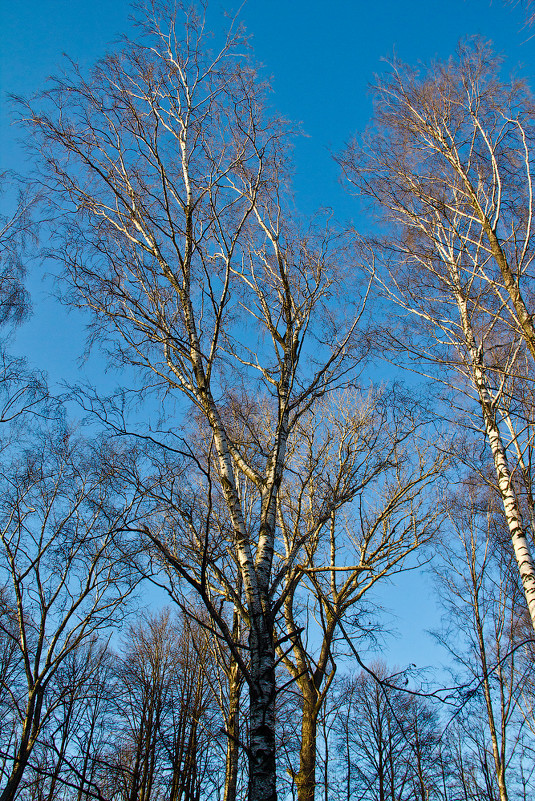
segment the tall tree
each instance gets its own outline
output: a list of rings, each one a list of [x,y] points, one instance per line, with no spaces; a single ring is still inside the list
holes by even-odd
[[[285,478],[287,446],[299,422],[325,394],[350,380],[350,368],[364,345],[356,339],[356,311],[339,264],[348,243],[321,221],[303,225],[294,214],[288,188],[287,127],[264,111],[264,88],[256,76],[241,30],[233,26],[221,45],[209,50],[203,15],[179,5],[176,12],[150,2],[140,13],[140,38],[98,64],[86,80],[77,70],[58,80],[29,114],[48,171],[44,181],[64,213],[63,255],[73,302],[93,309],[95,338],[112,337],[120,360],[145,370],[145,383],[155,382],[161,392],[188,402],[209,433],[216,466],[212,478],[219,488],[228,519],[225,545],[233,576],[219,574],[228,597],[238,607],[248,635],[246,660],[223,617],[206,594],[206,577],[191,575],[173,556],[175,567],[203,598],[215,623],[239,664],[249,689],[249,798],[253,801],[273,801],[276,797],[275,725],[275,620],[284,599],[284,577],[297,563],[303,542],[287,553],[278,546],[277,501]],[[240,487],[246,479],[255,495],[253,516],[246,515]],[[165,555],[165,525],[147,533]],[[236,591],[235,572],[239,573],[240,595]]]
[[[102,701],[113,692],[109,677],[110,653],[95,639],[91,639],[69,653],[51,678],[47,691],[40,733],[32,751],[21,787],[21,795],[27,794],[45,801],[52,801],[57,798],[98,797],[100,790],[93,780],[96,754],[95,750],[96,726],[102,727],[102,717],[97,725],[98,712],[102,713]]]
[[[115,756],[110,752],[107,762],[115,762],[116,784],[120,797],[128,801],[158,799],[169,788],[169,798],[173,801],[194,801],[199,798],[209,798],[217,786],[217,769],[210,761],[217,717],[214,713],[215,705],[210,686],[210,677],[213,667],[206,659],[206,638],[198,629],[196,648],[194,647],[192,629],[172,619],[168,610],[130,627],[127,646],[117,665],[117,678]]]
[[[413,316],[413,329],[401,345],[424,372],[433,372],[434,376],[473,397],[494,464],[496,478],[532,622],[535,628],[535,566],[531,552],[531,537],[515,486],[516,450],[508,450],[501,410],[514,395],[514,380],[521,367],[518,356],[523,349],[530,364],[535,352],[534,328],[529,306],[532,290],[530,265],[533,257],[531,140],[533,129],[531,104],[523,83],[501,84],[498,74],[499,64],[484,43],[472,41],[460,46],[458,59],[434,65],[424,74],[394,62],[391,73],[376,89],[376,113],[371,132],[362,146],[355,141],[340,160],[347,176],[363,195],[374,197],[384,210],[390,227],[384,240],[371,249],[388,267],[381,279],[388,295]]]
[[[336,724],[336,739],[338,744],[340,788],[338,798],[350,799],[357,798],[363,801],[428,801],[441,798],[440,743],[440,723],[437,712],[423,699],[388,685],[388,668],[383,662],[373,664],[374,677],[364,671],[344,681],[340,689],[339,712]]]

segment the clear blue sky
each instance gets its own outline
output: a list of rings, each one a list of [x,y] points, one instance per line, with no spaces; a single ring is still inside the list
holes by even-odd
[[[523,26],[522,10],[497,0],[448,0],[441,2],[418,0],[329,0],[249,0],[242,5],[241,16],[251,34],[255,53],[273,82],[273,104],[288,118],[301,123],[305,135],[296,146],[296,186],[298,202],[308,212],[320,206],[333,207],[340,218],[354,217],[357,209],[338,183],[339,172],[329,153],[340,149],[351,133],[365,126],[372,110],[368,86],[374,74],[385,68],[382,59],[395,53],[410,63],[449,56],[462,36],[478,34],[494,41],[497,50],[509,56],[508,65],[527,73],[535,61],[535,40]],[[15,0],[11,3],[0,1],[0,84],[2,91],[0,119],[0,167],[24,171],[23,151],[16,146],[17,128],[11,124],[5,93],[30,95],[42,88],[47,77],[61,69],[65,53],[82,65],[90,66],[124,33],[130,31],[130,3],[126,0]],[[31,288],[35,308],[46,314],[49,334],[43,341],[41,320],[36,317],[19,335],[21,346],[33,352],[38,362],[47,364],[52,380],[69,374],[81,347],[81,331],[75,335],[76,321],[49,305],[46,288],[33,279]],[[209,15],[212,26],[226,26],[223,8],[239,9],[236,1],[209,0]]]
[[[339,149],[352,133],[365,126],[371,112],[371,100],[366,87],[384,67],[381,59],[394,54],[411,63],[451,55],[460,37],[478,34],[493,41],[497,51],[507,56],[506,69],[528,74],[535,71],[535,32],[524,29],[521,8],[507,6],[499,0],[445,0],[439,2],[416,0],[248,0],[240,13],[252,35],[256,56],[272,79],[274,105],[287,117],[300,122],[305,135],[296,146],[296,195],[307,211],[321,205],[333,206],[341,217],[350,217],[356,212],[338,184],[338,171],[329,154]],[[111,42],[129,30],[129,2],[122,0],[16,0],[4,0],[0,14],[0,65],[3,96],[0,123],[0,167],[24,172],[25,166],[4,101],[6,92],[29,95],[41,89],[47,76],[61,69],[63,52],[87,67],[104,54]],[[75,314],[69,316],[48,297],[49,287],[41,282],[42,267],[36,266],[29,282],[35,309],[34,317],[17,336],[16,348],[27,354],[31,364],[48,371],[53,383],[63,378],[76,381],[76,359],[82,349],[83,325]],[[407,622],[402,625],[402,636],[393,649],[391,659],[397,663],[427,661],[422,629],[435,621],[433,609],[422,602],[422,583],[411,573],[401,581],[402,613]],[[210,2],[210,18],[213,25],[223,25],[220,0]],[[385,606],[392,606],[389,596],[398,604],[400,592],[393,587],[384,594]]]
[[[449,56],[462,36],[478,34],[493,41],[498,51],[508,55],[508,64],[527,72],[535,63],[535,40],[522,25],[522,10],[497,0],[449,0],[442,2],[418,0],[329,0],[249,0],[243,4],[241,15],[251,35],[256,56],[272,79],[274,104],[287,117],[300,122],[306,135],[297,148],[297,186],[307,204],[345,205],[337,183],[338,169],[331,163],[329,148],[338,149],[352,132],[364,126],[370,114],[371,102],[367,88],[375,73],[385,68],[381,60],[395,53],[410,63]],[[130,4],[125,0],[18,0],[9,4],[4,0],[0,14],[0,56],[1,84],[4,92],[30,94],[42,87],[46,77],[61,68],[63,52],[87,66],[103,55],[108,45],[129,29]],[[13,146],[14,135],[3,103],[0,126],[1,164],[20,168],[19,155]],[[210,0],[210,22],[214,25],[226,24],[220,9],[239,7],[237,3]]]

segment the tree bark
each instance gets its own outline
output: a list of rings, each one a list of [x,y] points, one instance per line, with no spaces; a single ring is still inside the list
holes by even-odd
[[[316,782],[315,770],[316,766],[316,750],[317,718],[319,709],[317,701],[317,694],[308,688],[302,688],[303,698],[299,771],[294,776],[297,789],[298,801],[314,801]]]
[[[249,757],[249,788],[248,801],[277,801],[276,780],[275,731],[275,652],[271,627],[263,627],[264,631],[258,631],[256,627],[252,628],[250,637],[251,655],[250,720]]]
[[[457,290],[456,296],[464,337],[468,347],[474,384],[478,395],[485,427],[492,455],[505,516],[533,628],[535,631],[535,566],[524,530],[521,512],[515,493],[512,474],[508,463],[506,451],[496,418],[496,411],[487,384],[482,349],[478,347],[471,324],[466,300],[461,291]]]
[[[239,722],[239,714],[240,692],[241,683],[239,672],[239,667],[235,660],[231,659],[229,674],[229,707],[228,718],[226,723],[227,729],[227,744],[225,778],[224,801],[236,801],[239,761],[239,737],[240,733]]]

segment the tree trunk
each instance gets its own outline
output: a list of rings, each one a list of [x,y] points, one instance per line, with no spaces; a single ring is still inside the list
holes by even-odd
[[[483,676],[483,688],[490,734],[497,781],[499,790],[500,801],[508,801],[505,779],[505,764],[501,757],[493,706],[485,640],[483,622],[480,615],[478,577],[473,574],[473,568],[471,564],[470,568],[473,591],[474,614],[478,643],[479,653]]]
[[[83,795],[87,799],[88,797],[88,793],[84,793],[84,785],[89,783],[87,779],[91,750],[92,748],[96,725],[96,711],[91,717],[89,731],[87,734],[87,739],[85,742],[84,753],[84,757],[81,770],[79,776],[79,787],[76,798],[76,801],[82,801]]]
[[[299,772],[295,774],[295,779],[298,797],[298,801],[314,801],[316,782],[315,778],[316,758],[316,741],[318,709],[316,695],[308,689],[302,687],[303,699]]]
[[[12,771],[5,787],[0,795],[0,801],[14,801],[28,761],[30,753],[29,751],[22,751],[19,749],[16,759],[15,767]]]
[[[224,801],[236,801],[239,760],[239,737],[240,733],[239,724],[239,710],[241,681],[238,664],[232,658],[229,673],[229,707],[228,718],[226,722],[227,730],[227,742],[224,797]]]
[[[275,655],[272,632],[266,629],[264,620],[261,632],[256,625],[251,628],[250,642],[251,652],[251,671],[252,685],[250,689],[249,787],[248,801],[277,801],[276,780],[275,736]]]
[[[497,425],[493,417],[487,416],[485,423],[498,480],[498,484],[503,503],[506,521],[508,526],[515,556],[518,565],[520,576],[526,599],[533,629],[535,630],[535,567],[528,542],[523,527],[521,514],[512,483],[512,475],[507,460],[505,448]]]
[[[535,567],[523,526],[521,513],[514,488],[512,475],[508,463],[506,451],[496,419],[496,409],[492,401],[487,384],[483,360],[482,349],[478,347],[472,328],[465,298],[459,289],[456,296],[464,336],[469,351],[474,384],[479,398],[483,418],[496,472],[498,485],[503,504],[506,521],[508,526],[533,629],[535,630]],[[452,275],[458,284],[458,278],[452,269]]]
[[[39,731],[43,699],[42,694],[42,689],[32,697],[28,704],[26,712],[26,716],[17,752],[14,758],[14,765],[6,785],[0,795],[0,801],[12,801],[16,798],[18,789],[28,762]]]

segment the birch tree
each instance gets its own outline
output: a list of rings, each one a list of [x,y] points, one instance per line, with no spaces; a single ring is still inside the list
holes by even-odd
[[[284,478],[287,446],[299,420],[327,393],[350,380],[350,363],[366,343],[356,340],[356,312],[339,266],[347,243],[324,223],[301,224],[293,210],[288,188],[287,126],[266,112],[263,87],[247,54],[247,44],[239,28],[232,26],[226,39],[210,51],[202,13],[179,6],[176,16],[163,6],[150,4],[142,10],[139,42],[130,42],[95,67],[88,79],[75,70],[57,81],[27,112],[44,161],[47,190],[64,212],[63,255],[73,303],[89,307],[94,313],[94,336],[115,342],[117,360],[143,370],[145,384],[157,386],[162,397],[173,396],[202,419],[210,434],[218,472],[213,476],[220,489],[230,522],[225,545],[242,589],[238,598],[235,582],[222,577],[228,597],[238,606],[247,629],[247,665],[220,615],[213,620],[239,663],[249,689],[249,798],[253,801],[273,801],[276,797],[275,740],[275,620],[282,603],[285,574],[297,563],[299,548],[286,555],[280,548],[276,514],[277,501]],[[239,485],[242,475],[256,492],[255,517],[246,520]],[[203,595],[203,584],[183,570],[183,579]],[[163,533],[148,527],[147,534],[157,545]],[[246,442],[235,434],[240,428],[248,435]]]
[[[529,99],[522,82],[501,83],[498,74],[499,64],[486,45],[476,40],[460,47],[457,60],[431,66],[425,75],[395,62],[390,76],[376,87],[376,114],[370,133],[362,145],[354,141],[340,160],[348,179],[365,195],[377,199],[390,225],[385,239],[370,251],[387,265],[380,281],[389,297],[403,310],[406,337],[395,331],[390,339],[411,357],[413,366],[473,398],[481,423],[471,420],[491,449],[496,478],[532,622],[535,627],[535,568],[531,552],[531,537],[515,487],[517,455],[505,430],[502,411],[514,393],[514,380],[521,370],[519,352],[531,363],[533,356],[533,325],[529,306],[532,291],[530,266],[533,256],[531,154],[532,123]],[[408,332],[407,318],[412,315],[412,331]]]

